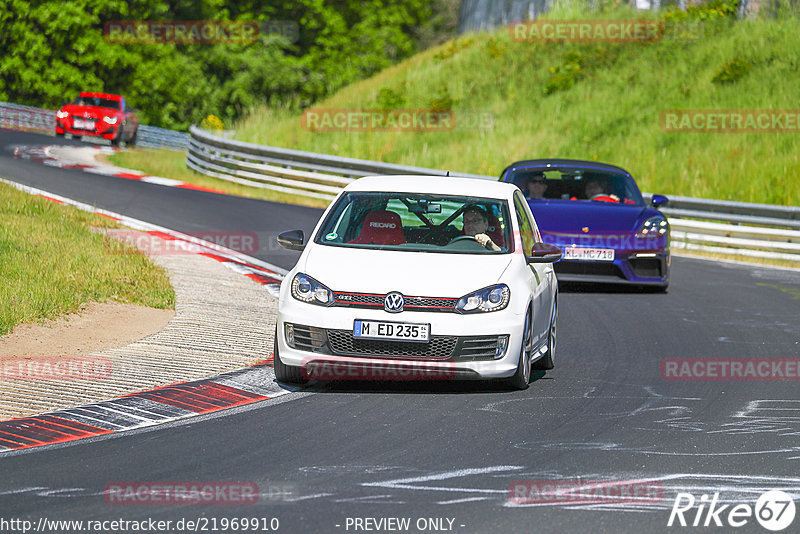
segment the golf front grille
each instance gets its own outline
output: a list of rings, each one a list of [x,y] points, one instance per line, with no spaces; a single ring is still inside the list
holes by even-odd
[[[345,356],[356,356],[444,360],[450,358],[458,341],[457,336],[431,336],[429,343],[402,342],[381,340],[361,339],[354,338],[352,330],[331,330],[327,330],[329,346],[333,354]]]
[[[323,354],[370,358],[469,361],[480,361],[493,360],[503,356],[508,340],[508,335],[470,336],[432,336],[428,343],[354,338],[352,330],[325,329],[304,325],[286,323],[287,332],[291,330],[291,340],[287,339],[288,344],[298,350]]]

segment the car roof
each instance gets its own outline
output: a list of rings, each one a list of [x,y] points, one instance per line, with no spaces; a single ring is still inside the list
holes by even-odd
[[[520,168],[537,167],[543,167],[549,165],[556,167],[567,167],[590,168],[617,172],[621,172],[630,176],[630,173],[621,167],[601,162],[584,160],[562,159],[533,159],[531,160],[523,160],[515,162],[509,165],[502,171],[501,176],[504,176],[508,171]]]
[[[518,187],[514,184],[474,178],[448,177],[420,175],[389,175],[387,176],[370,176],[358,179],[347,186],[344,191],[383,192],[395,192],[474,196],[492,198],[509,198]]]
[[[94,97],[107,99],[112,100],[121,101],[123,96],[117,95],[104,93],[94,92],[81,92],[78,97]]]

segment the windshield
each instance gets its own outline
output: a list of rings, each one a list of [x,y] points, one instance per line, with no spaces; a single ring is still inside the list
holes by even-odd
[[[121,109],[121,102],[119,101],[96,97],[80,96],[73,101],[73,105],[102,107],[117,110]]]
[[[353,192],[343,195],[331,210],[316,237],[315,242],[323,245],[425,252],[485,254],[496,254],[508,252],[512,242],[510,238],[510,221],[507,202],[503,200],[463,196],[448,196],[399,193]]]
[[[504,181],[513,183],[519,187],[528,199],[556,199],[578,201],[591,201],[640,205],[644,203],[638,188],[632,178],[619,172],[591,169],[557,168],[540,168],[526,168],[513,170],[506,174]]]

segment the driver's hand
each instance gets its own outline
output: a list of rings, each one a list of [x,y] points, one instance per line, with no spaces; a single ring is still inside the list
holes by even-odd
[[[476,241],[482,246],[488,249],[494,250],[496,251],[500,250],[498,246],[494,243],[488,235],[483,233],[473,236]]]

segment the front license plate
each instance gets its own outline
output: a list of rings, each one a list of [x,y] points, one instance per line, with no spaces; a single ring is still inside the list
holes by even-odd
[[[591,261],[606,261],[613,262],[615,257],[615,253],[614,249],[585,248],[571,247],[566,247],[564,250],[563,259],[568,260]]]
[[[353,334],[355,338],[415,342],[428,342],[430,339],[430,324],[420,324],[400,323],[379,321],[355,320]]]
[[[95,130],[95,122],[91,120],[85,120],[75,118],[72,126],[76,129]]]

